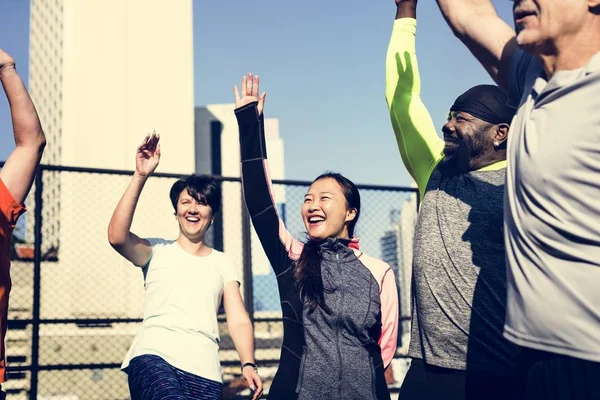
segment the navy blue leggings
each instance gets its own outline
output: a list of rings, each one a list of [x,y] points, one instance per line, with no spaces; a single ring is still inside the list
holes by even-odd
[[[172,366],[159,356],[151,355],[141,355],[131,360],[127,369],[129,388],[132,400],[161,400],[165,399],[174,400],[220,400],[222,396],[222,384],[181,370]]]

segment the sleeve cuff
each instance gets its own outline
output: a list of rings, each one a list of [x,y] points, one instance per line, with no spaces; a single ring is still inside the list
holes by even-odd
[[[400,31],[416,34],[417,22],[418,21],[414,18],[401,18],[395,20],[393,26],[393,32]]]

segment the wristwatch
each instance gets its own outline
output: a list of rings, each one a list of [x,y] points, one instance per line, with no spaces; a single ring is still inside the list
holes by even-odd
[[[249,366],[253,367],[254,371],[258,373],[258,369],[256,364],[250,362],[246,362],[241,366],[241,370],[242,374],[245,367]]]

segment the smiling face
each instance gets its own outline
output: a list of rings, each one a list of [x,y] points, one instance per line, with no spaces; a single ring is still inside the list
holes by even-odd
[[[494,147],[493,143],[494,139],[493,125],[475,117],[469,113],[453,111],[449,115],[447,123],[442,128],[445,143],[444,152],[445,157],[443,163],[447,166],[451,166],[459,172],[463,172],[474,169],[478,159],[485,157],[488,152],[494,152]]]
[[[517,41],[520,46],[530,52],[537,55],[548,54],[555,54],[559,46],[568,46],[571,38],[578,34],[582,29],[586,29],[586,19],[591,16],[587,0],[514,0],[513,13],[517,35]]]
[[[349,207],[343,188],[334,178],[326,177],[313,182],[305,196],[301,212],[308,236],[313,240],[324,240],[328,238],[349,238],[349,225],[357,216],[357,209]]]
[[[200,200],[190,195],[186,187],[179,195],[176,208],[176,216],[180,229],[180,234],[193,241],[203,240],[204,236],[212,221],[213,217],[213,213],[211,207],[201,198]]]

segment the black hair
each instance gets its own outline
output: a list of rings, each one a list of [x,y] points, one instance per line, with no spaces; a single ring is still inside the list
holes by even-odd
[[[324,297],[325,292],[329,293],[333,290],[324,287],[321,272],[321,260],[320,243],[309,239],[305,245],[298,260],[296,261],[293,276],[295,283],[303,298],[307,303],[311,314],[318,306],[327,313],[331,313],[331,309],[325,304]],[[356,224],[360,215],[360,195],[358,189],[354,183],[339,173],[327,172],[317,177],[313,182],[328,178],[333,179],[341,186],[348,208],[356,209],[356,215],[354,219],[348,222],[348,232],[351,239],[353,237]]]
[[[174,209],[177,210],[177,205],[181,192],[186,189],[190,196],[196,199],[198,202],[205,203],[211,208],[213,215],[219,212],[221,208],[221,189],[219,183],[214,179],[208,176],[205,176],[192,174],[181,178],[172,185],[169,196]]]

